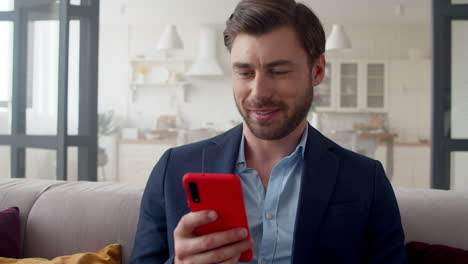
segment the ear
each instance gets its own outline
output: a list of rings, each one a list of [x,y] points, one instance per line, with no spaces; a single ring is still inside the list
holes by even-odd
[[[312,77],[313,82],[312,84],[314,87],[320,84],[324,78],[325,74],[325,64],[326,66],[325,56],[326,55],[322,54],[316,59],[312,68],[312,72],[311,72],[313,79]]]

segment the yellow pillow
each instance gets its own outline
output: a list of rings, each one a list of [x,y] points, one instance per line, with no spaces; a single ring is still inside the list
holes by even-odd
[[[113,244],[104,248],[93,253],[79,253],[71,255],[65,256],[57,257],[51,260],[39,258],[13,259],[11,258],[0,258],[0,264],[121,264],[121,244]]]

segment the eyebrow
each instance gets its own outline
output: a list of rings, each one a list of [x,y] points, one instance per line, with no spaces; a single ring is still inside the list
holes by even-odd
[[[270,62],[266,64],[265,64],[264,68],[270,68],[278,66],[289,66],[295,64],[291,61],[287,60],[277,60],[275,61]],[[235,62],[232,67],[241,69],[250,68],[252,67],[251,64],[247,63],[239,62]]]
[[[290,66],[294,64],[292,61],[286,60],[276,60],[278,61],[273,61],[266,64],[265,67],[268,68],[279,66]]]

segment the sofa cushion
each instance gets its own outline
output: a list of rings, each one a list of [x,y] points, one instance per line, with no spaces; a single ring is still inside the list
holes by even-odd
[[[20,222],[19,211],[18,207],[13,207],[2,211],[0,211],[0,257],[19,258],[21,246],[20,241]]]
[[[104,248],[93,253],[79,253],[71,255],[57,257],[51,260],[40,258],[17,259],[9,258],[0,258],[0,264],[91,264],[89,263],[98,264],[121,264],[121,246],[118,244],[113,244]]]
[[[464,264],[468,263],[468,251],[460,249],[442,245],[431,245],[426,243],[418,242],[409,242],[406,247],[409,263],[414,264],[444,264],[448,263],[453,264]]]

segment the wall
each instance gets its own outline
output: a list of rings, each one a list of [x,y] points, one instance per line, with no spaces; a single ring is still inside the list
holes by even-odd
[[[421,140],[429,140],[431,133],[430,121],[431,115],[431,60],[392,60],[389,64],[389,74],[391,77],[389,81],[389,103],[388,122],[390,130],[398,135],[397,141],[402,141],[417,142]]]
[[[220,78],[204,79],[188,78],[191,85],[188,91],[188,102],[181,107],[182,116],[190,128],[204,127],[207,121],[214,123],[216,127],[224,128],[229,120],[240,120],[232,98],[232,90],[230,82],[229,54],[225,50],[222,39],[223,21],[235,5],[229,0],[226,6],[215,4],[216,12],[207,12],[198,5],[189,4],[185,9],[175,8],[176,4],[165,1],[138,1],[133,6],[131,1],[122,8],[107,8],[106,1],[102,1],[102,10],[107,10],[107,13],[103,13],[101,19],[99,85],[99,111],[113,110],[123,119],[126,126],[134,126],[145,129],[153,129],[158,115],[174,114],[175,110],[169,101],[168,93],[161,89],[143,88],[139,90],[134,101],[129,99],[129,82],[131,75],[129,59],[141,54],[154,57],[159,37],[167,23],[175,23],[185,46],[184,50],[177,53],[177,55],[193,58],[197,55],[198,31],[201,25],[208,23],[215,27],[219,35],[217,46],[219,59],[225,71],[225,76]],[[420,48],[430,53],[430,25],[345,25],[353,45],[353,51],[344,53],[328,53],[328,57],[353,58],[407,59],[408,48]],[[331,28],[331,24],[324,24],[327,33]],[[187,14],[185,10],[192,10]]]
[[[136,100],[132,101],[130,97],[129,82],[131,75],[129,60],[138,54],[152,55],[156,54],[155,47],[165,25],[171,23],[176,24],[185,45],[185,50],[175,54],[193,58],[197,55],[198,31],[201,25],[209,24],[216,28],[219,36],[217,42],[218,56],[225,73],[224,77],[210,78],[188,78],[191,86],[188,90],[187,102],[181,109],[181,114],[188,127],[193,128],[205,127],[209,121],[217,129],[224,129],[230,120],[240,120],[232,98],[230,78],[229,56],[224,47],[221,34],[224,22],[234,8],[236,1],[204,0],[202,5],[199,1],[174,0],[170,1],[154,0],[101,0],[100,44],[99,53],[99,111],[113,110],[124,125],[148,129],[154,128],[157,117],[164,114],[174,114],[175,110],[169,99],[168,93],[163,89],[144,88],[138,91]],[[430,52],[430,24],[378,24],[377,23],[359,24],[346,23],[345,27],[353,44],[353,50],[345,53],[327,53],[329,58],[357,58],[402,59],[406,58],[408,48],[420,48]],[[33,150],[28,152],[27,171],[28,178],[52,178],[55,173],[55,154],[50,151]],[[55,133],[54,125],[44,127],[44,123],[55,124],[56,114],[42,115],[36,110],[28,112],[28,131],[35,133]],[[330,127],[342,129],[349,128],[355,120],[362,120],[367,117],[357,114],[327,114],[323,119],[327,121]],[[76,132],[77,122],[77,101],[74,100],[77,88],[73,81],[76,75],[71,67],[70,106],[70,132]],[[71,150],[69,167],[71,180],[76,178],[76,153]],[[3,147],[0,162],[0,168],[8,168],[9,150]],[[411,102],[412,95],[416,99],[420,94],[411,95],[395,92],[392,100],[404,100]],[[331,28],[329,13],[317,13],[325,21],[324,26],[327,34]],[[404,123],[393,126],[401,136],[410,124]],[[468,162],[457,162],[457,171],[468,171],[463,165]],[[72,61],[76,61],[77,54],[72,42],[70,50],[73,54]],[[412,129],[409,137],[413,138],[420,134]],[[53,100],[44,107],[56,105]],[[427,125],[428,119],[423,119],[422,123]],[[48,94],[35,90],[36,94]],[[403,108],[399,115],[404,115]],[[398,117],[393,120],[404,120]],[[428,92],[421,90],[421,94]]]
[[[101,21],[99,65],[99,112],[113,110],[124,126],[145,129],[154,129],[158,116],[177,112],[171,99],[169,88],[159,88],[145,87],[138,90],[133,101],[130,96],[129,84],[133,78],[129,60],[138,55],[153,56],[157,55],[156,46],[165,26],[169,24],[175,24],[185,45],[184,50],[175,52],[175,56],[195,58],[197,54],[198,32],[201,26],[210,25],[218,31],[217,48],[218,57],[226,76],[213,78],[186,78],[190,83],[187,93],[187,102],[181,106],[180,113],[188,128],[215,127],[221,130],[225,128],[230,120],[241,121],[234,104],[230,79],[230,58],[223,45],[222,32],[225,20],[233,9],[236,1],[218,1],[214,0],[192,1],[176,0],[172,1],[158,0],[118,1],[101,0]],[[374,23],[345,23],[345,28],[354,47],[350,52],[330,52],[325,55],[329,58],[370,59],[382,59],[396,61],[390,67],[401,76],[429,64],[428,60],[409,63],[404,62],[408,57],[408,48],[419,48],[429,55],[431,50],[431,31],[429,19],[424,23],[403,24],[397,18],[393,24]],[[401,81],[389,83],[390,111],[388,115],[390,128],[402,136],[397,140],[416,141],[420,138],[428,139],[429,127],[430,72],[425,68],[421,68],[421,79],[410,78],[406,89]],[[351,129],[354,122],[363,122],[369,118],[368,114],[326,113],[322,119],[327,130],[338,130]],[[327,36],[335,20],[326,18],[329,14],[325,12],[324,26]],[[398,66],[406,65],[404,70]],[[424,179],[429,179],[428,173]],[[407,117],[412,116],[413,121]]]

